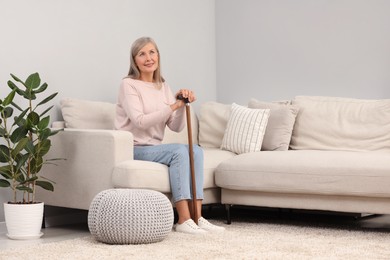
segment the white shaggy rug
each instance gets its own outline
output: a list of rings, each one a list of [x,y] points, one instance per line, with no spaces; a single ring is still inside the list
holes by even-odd
[[[159,243],[139,245],[108,245],[95,241],[91,236],[59,242],[47,243],[24,248],[10,249],[0,251],[0,258],[9,260],[16,259],[86,259],[90,260],[95,259],[199,259],[390,259],[390,233],[381,231],[370,231],[339,229],[320,227],[307,227],[284,224],[252,223],[235,221],[230,225],[226,225],[219,221],[210,221],[216,224],[225,225],[226,231],[222,233],[217,233],[200,236],[189,235],[175,232],[171,232],[166,239]]]

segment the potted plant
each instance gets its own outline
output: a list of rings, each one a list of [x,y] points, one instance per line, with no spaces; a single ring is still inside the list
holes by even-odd
[[[0,99],[0,187],[10,188],[13,193],[13,200],[4,204],[5,219],[9,237],[13,239],[24,239],[37,238],[42,235],[41,228],[43,217],[43,202],[35,202],[35,191],[37,187],[53,191],[54,187],[51,181],[40,177],[39,173],[43,165],[52,161],[44,159],[51,146],[50,137],[57,133],[59,130],[54,131],[49,127],[50,117],[47,113],[51,110],[53,106],[48,107],[41,113],[42,106],[54,98],[58,93],[51,94],[36,104],[38,95],[44,92],[48,87],[47,83],[41,84],[41,80],[38,73],[33,73],[24,81],[11,74],[12,79],[7,82],[10,89],[11,89],[4,99]],[[36,210],[32,213],[28,210]],[[17,103],[15,100],[21,100]]]

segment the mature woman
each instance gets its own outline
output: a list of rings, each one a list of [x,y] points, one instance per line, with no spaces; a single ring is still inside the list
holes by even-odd
[[[178,216],[178,221],[175,227],[175,231],[196,234],[201,234],[210,231],[221,231],[225,229],[212,224],[202,217],[201,212],[203,196],[203,150],[198,146],[194,145],[194,162],[197,196],[196,201],[198,225],[191,219],[192,199],[189,156],[188,155],[188,145],[178,144],[161,144],[166,125],[172,130],[178,132],[184,128],[185,122],[184,102],[175,98],[180,94],[190,102],[194,102],[196,98],[193,92],[187,89],[181,89],[174,95],[169,86],[161,75],[160,54],[156,43],[150,37],[144,37],[136,40],[131,47],[130,68],[128,76],[123,79],[121,83],[116,111],[115,127],[119,130],[126,130],[132,132],[134,139],[134,159],[150,161],[161,163],[169,167],[170,186]]]

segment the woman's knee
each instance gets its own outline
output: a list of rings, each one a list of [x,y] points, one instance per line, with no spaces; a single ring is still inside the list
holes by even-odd
[[[203,160],[203,149],[198,145],[194,145],[193,147],[194,157],[199,159]]]
[[[174,153],[174,157],[181,160],[189,160],[189,146],[184,144],[175,144],[175,148],[172,152]],[[193,152],[194,158],[198,159],[196,160],[202,160],[203,162],[203,149],[198,145],[193,145]]]
[[[173,152],[175,158],[182,160],[184,160],[188,158],[188,151],[187,147],[183,144],[177,144],[176,143],[175,148],[172,152]]]

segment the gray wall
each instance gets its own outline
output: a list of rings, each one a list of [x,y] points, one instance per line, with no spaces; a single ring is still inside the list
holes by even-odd
[[[390,1],[385,0],[230,0],[216,0],[217,86],[217,101],[228,103],[234,102],[244,104],[252,97],[262,100],[271,100],[290,99],[297,95],[320,95],[362,98],[390,98]]]
[[[198,99],[194,106],[203,102],[216,99],[215,21],[215,2],[208,0],[145,0],[141,1],[131,0],[33,0],[0,0],[0,27],[1,37],[0,60],[0,99],[8,89],[6,83],[10,72],[25,79],[29,74],[37,71],[49,85],[49,90],[60,93],[54,103],[58,105],[53,113],[53,119],[60,118],[58,103],[61,98],[70,97],[115,102],[121,78],[128,74],[129,63],[129,52],[131,43],[137,38],[143,36],[152,36],[160,47],[163,75],[174,90],[181,88],[192,88],[197,93]],[[9,200],[9,191],[0,188],[0,204]],[[4,220],[3,206],[0,205],[0,222]]]

